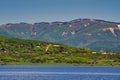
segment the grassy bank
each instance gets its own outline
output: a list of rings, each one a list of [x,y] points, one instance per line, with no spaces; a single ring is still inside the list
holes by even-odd
[[[120,67],[120,63],[117,62],[113,63],[104,63],[106,62],[95,64],[89,64],[81,63],[83,64],[71,63],[38,63],[24,62],[9,62],[7,63],[1,63],[0,65],[7,65],[20,66],[111,66]]]

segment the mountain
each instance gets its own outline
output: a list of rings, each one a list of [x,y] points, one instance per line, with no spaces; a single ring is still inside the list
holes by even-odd
[[[75,47],[81,47],[90,49],[98,51],[102,50],[104,51],[119,52],[120,50],[120,23],[113,22],[101,20],[95,19],[77,19],[75,20],[74,20],[66,22],[58,22],[60,21],[52,22],[43,22],[31,24],[25,23],[13,23],[5,24],[0,26],[0,35],[10,37],[26,39],[32,39],[45,41],[50,42],[63,43],[61,44],[69,45]]]

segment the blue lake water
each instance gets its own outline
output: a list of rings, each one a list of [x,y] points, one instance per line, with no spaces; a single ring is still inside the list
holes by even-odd
[[[0,80],[120,80],[120,67],[93,67],[77,66],[0,66]]]

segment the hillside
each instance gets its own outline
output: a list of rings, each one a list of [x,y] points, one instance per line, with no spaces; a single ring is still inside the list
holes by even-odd
[[[111,22],[102,20],[92,19],[77,19],[75,20],[74,20],[66,22],[50,22],[52,23],[47,22],[43,22],[31,24],[25,23],[19,23],[13,24],[11,23],[3,25],[0,26],[0,35],[10,37],[26,39],[32,39],[44,41],[48,42],[52,42],[61,43],[67,45],[69,45],[75,47],[89,48],[90,49],[99,51],[102,50],[110,52],[120,52],[120,23]]]
[[[19,39],[15,38],[9,38],[2,36],[0,36],[0,50],[1,48],[0,52],[2,53],[11,54],[20,54],[24,53],[22,54],[26,53],[25,54],[29,53],[44,54],[55,54],[64,53],[68,53],[70,54],[73,53],[71,54],[76,53],[86,53],[91,51],[89,50],[88,50],[80,48],[76,48],[72,47],[59,44],[55,43],[47,42],[32,40]]]
[[[1,36],[0,37],[0,65],[45,65],[43,64],[52,65],[82,65],[97,66],[95,65],[104,66],[120,66],[119,61],[120,63],[120,55],[118,52],[117,54],[113,53],[96,52],[82,48],[76,48],[59,44],[54,43],[50,43],[41,41],[31,40],[26,40],[14,38],[9,38]]]
[[[0,37],[0,64],[5,64],[3,65],[13,62],[13,64],[14,64],[18,63],[16,64],[23,63],[21,64],[28,63],[62,63],[62,62],[66,63],[71,61],[71,57],[72,57],[77,61],[79,61],[79,59],[71,55],[83,53],[87,53],[88,54],[92,52],[92,51],[80,48],[75,48],[59,44],[45,42],[32,40],[26,40],[14,38],[9,38],[1,36]],[[68,59],[67,62],[63,61],[63,59]],[[85,57],[84,59],[86,59]]]

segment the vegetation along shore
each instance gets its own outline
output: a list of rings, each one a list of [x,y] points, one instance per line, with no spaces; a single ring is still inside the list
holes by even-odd
[[[91,50],[90,50],[83,48],[75,48],[70,46],[66,46],[61,44],[46,42],[39,41],[35,40],[28,40],[12,38],[8,38],[6,37],[0,36],[0,65],[41,65],[47,65],[45,66],[52,65],[59,65],[63,66],[67,65],[77,66],[120,66],[120,53],[102,52],[98,52]]]

